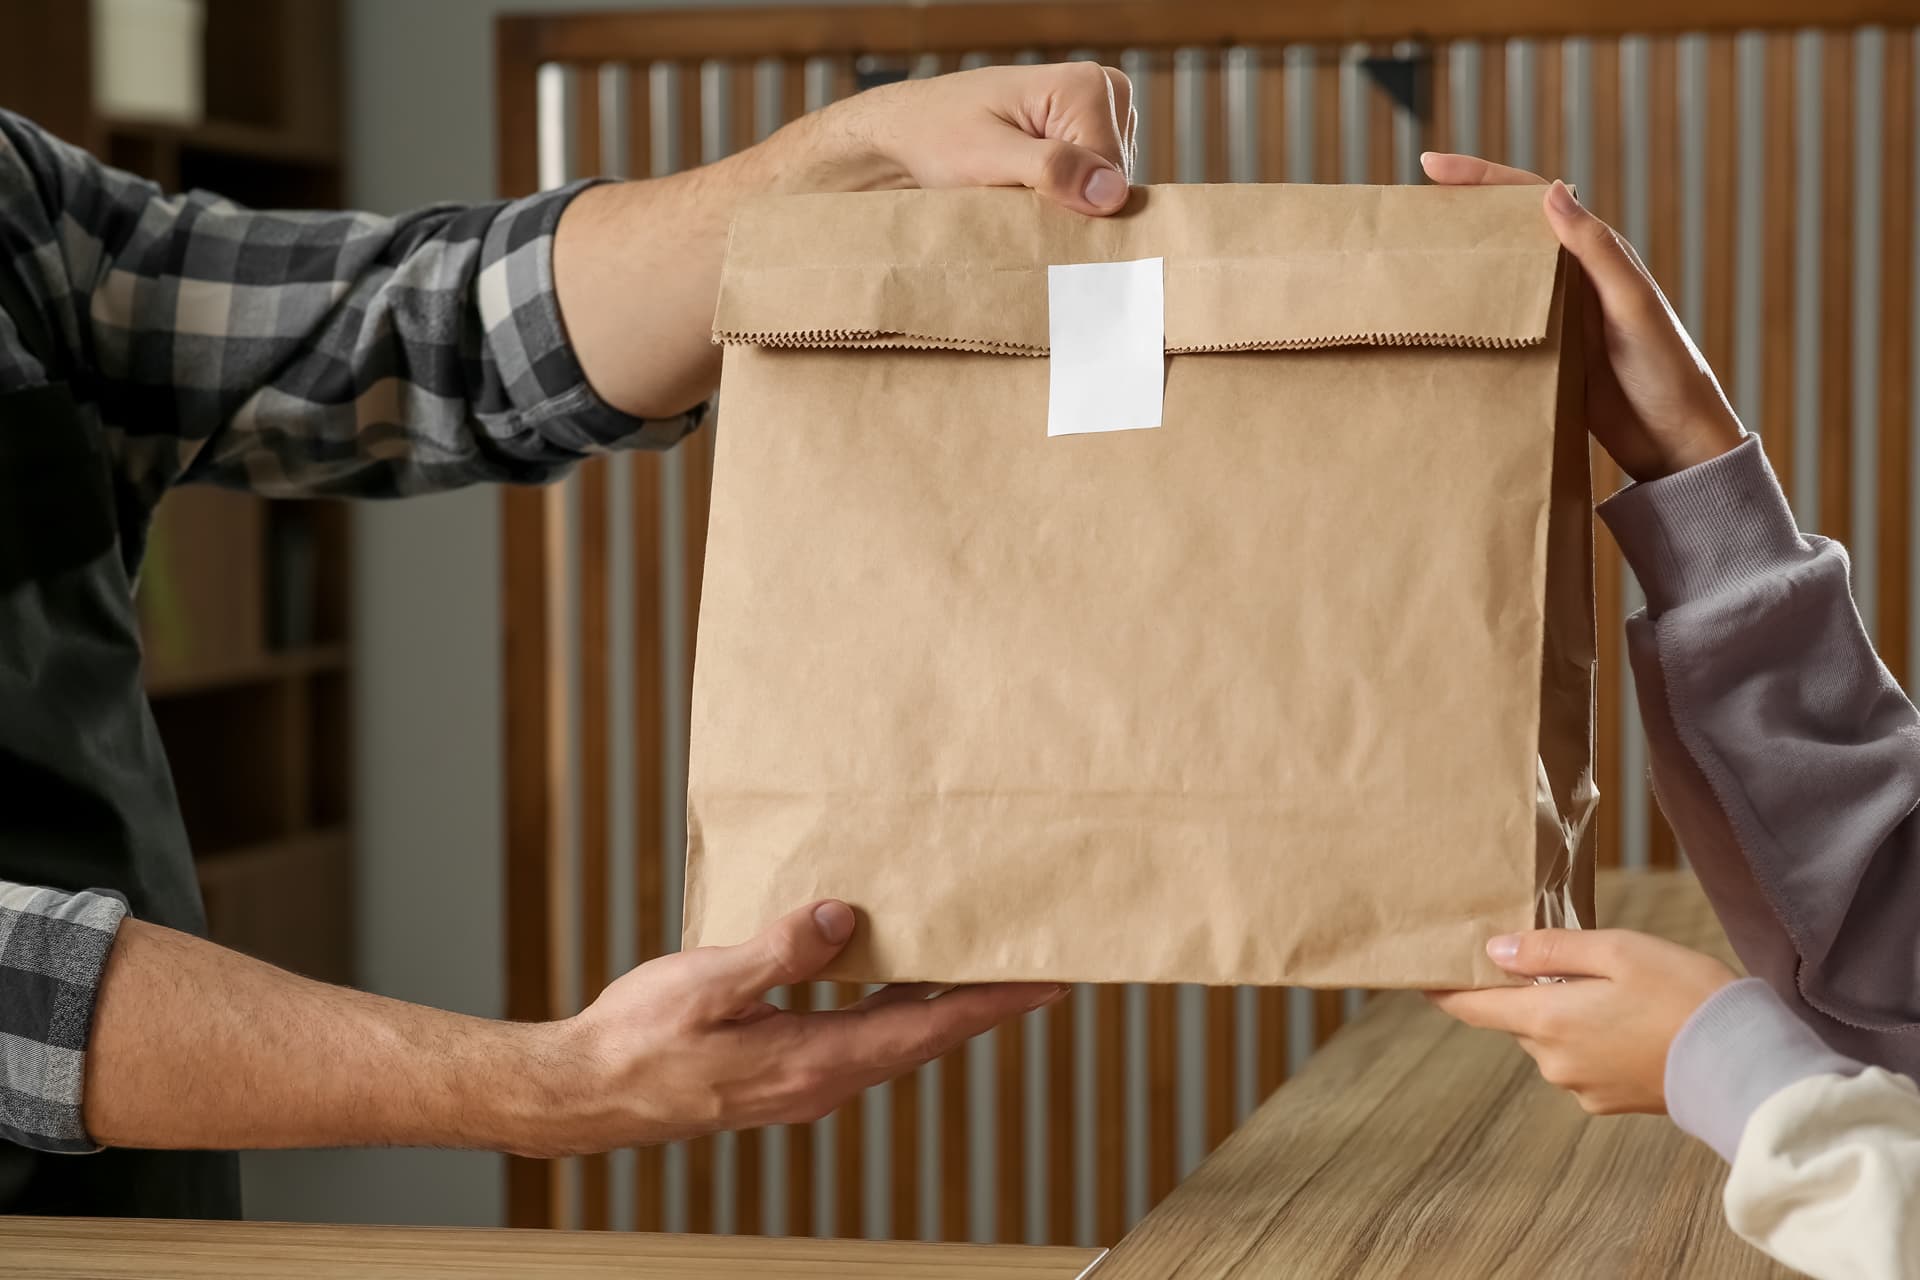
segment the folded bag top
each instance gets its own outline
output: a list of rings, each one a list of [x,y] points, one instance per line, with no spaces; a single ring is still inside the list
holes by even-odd
[[[1532,190],[1230,185],[1140,188],[1121,216],[1085,219],[1016,189],[787,197],[750,203],[734,225],[714,327],[725,354],[690,743],[686,940],[735,942],[787,908],[826,895],[854,903],[864,924],[832,976],[867,981],[1029,979],[1425,987],[1503,982],[1480,948],[1494,931],[1591,919],[1593,634],[1590,500],[1572,277]],[[1153,430],[1048,438],[1048,266],[1163,258],[1165,358],[1163,425]]]

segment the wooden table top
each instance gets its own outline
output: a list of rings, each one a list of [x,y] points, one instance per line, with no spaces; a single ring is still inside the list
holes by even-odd
[[[623,1280],[1017,1280],[1077,1280],[1100,1254],[1090,1249],[585,1232],[0,1217],[0,1272],[72,1280],[211,1280],[297,1276],[305,1280],[399,1280],[435,1278],[619,1277]]]
[[[1437,1280],[1497,1277],[1710,1277],[1714,1280],[1756,1280],[1790,1276],[1726,1228],[1720,1202],[1726,1171],[1716,1155],[1660,1117],[1588,1118],[1570,1097],[1542,1082],[1530,1060],[1504,1035],[1468,1029],[1436,1011],[1415,993],[1374,998],[1364,1015],[1342,1031],[1094,1268],[1093,1280],[1415,1276]],[[1603,877],[1599,906],[1603,924],[1652,932],[1731,959],[1723,935],[1690,874]]]

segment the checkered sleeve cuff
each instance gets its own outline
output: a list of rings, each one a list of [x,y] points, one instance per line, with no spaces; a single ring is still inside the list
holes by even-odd
[[[106,961],[127,906],[119,897],[99,892],[71,893],[0,882],[0,1138],[42,1151],[76,1153],[98,1150],[81,1122],[84,1063],[95,1003]]]
[[[494,217],[483,240],[477,288],[479,310],[489,359],[512,407],[513,427],[542,436],[551,445],[576,453],[595,453],[618,447],[666,448],[697,427],[706,410],[704,405],[666,419],[639,419],[608,405],[590,386],[566,333],[556,291],[553,267],[554,234],[568,203],[594,182],[581,182],[507,204]]]

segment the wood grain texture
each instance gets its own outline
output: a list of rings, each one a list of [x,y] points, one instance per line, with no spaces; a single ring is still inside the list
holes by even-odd
[[[1507,1036],[1468,1029],[1439,1013],[1414,993],[1382,995],[1124,1240],[1096,1271],[1100,1280],[1156,1280],[1173,1275],[1239,1280],[1280,1275],[1480,1280],[1484,1277],[1584,1276],[1750,1280],[1787,1275],[1725,1227],[1718,1200],[1726,1171],[1716,1156],[1661,1117],[1589,1119],[1567,1095],[1541,1081],[1531,1061]],[[1682,872],[1605,876],[1601,886],[1601,919],[1731,957],[1698,884]]]
[[[1595,738],[1596,750],[1595,777],[1601,800],[1596,815],[1596,860],[1601,867],[1618,867],[1622,859],[1623,766],[1622,759],[1623,688],[1624,562],[1610,531],[1596,515],[1594,540],[1597,647]],[[1592,190],[1579,193],[1604,221],[1618,227],[1621,211],[1622,164],[1620,58],[1618,40],[1598,40],[1592,44],[1590,118],[1592,154]],[[1601,498],[1620,486],[1621,475],[1611,456],[1596,444],[1590,452],[1595,498]]]
[[[1882,153],[1878,466],[1877,470],[1878,554],[1876,646],[1894,678],[1905,686],[1909,673],[1911,586],[1911,494],[1912,412],[1913,235],[1915,166],[1913,32],[1897,28],[1888,35],[1885,50]]]
[[[1671,300],[1681,277],[1681,176],[1679,165],[1678,59],[1676,41],[1671,37],[1656,37],[1649,42],[1648,97],[1648,148],[1646,182],[1649,217],[1648,243],[1640,248],[1647,268]],[[1648,864],[1658,869],[1678,864],[1678,844],[1671,827],[1654,798],[1650,781],[1643,778],[1632,783],[1644,789],[1648,828]]]
[[[1455,0],[1441,7],[1430,0],[1337,0],[1316,5],[1247,3],[1243,0],[1105,0],[1091,7],[1082,0],[1018,5],[1018,47],[1069,49],[1098,43],[1125,48],[1220,47],[1305,41],[1339,43],[1401,39],[1417,34],[1433,39],[1594,35],[1727,29],[1770,29],[1911,22],[1911,0],[1694,0],[1682,6],[1663,0]],[[952,3],[907,6],[809,5],[715,11],[689,8],[651,13],[582,13],[501,20],[501,28],[525,26],[541,61],[586,62],[601,59],[743,57],[774,53],[792,56],[914,52],[963,54],[1009,47],[1009,17],[1005,5]]]
[[[1786,495],[1794,494],[1794,435],[1796,370],[1794,331],[1797,291],[1795,272],[1795,241],[1797,174],[1795,135],[1797,81],[1793,34],[1782,33],[1767,36],[1764,65],[1764,158],[1762,332],[1763,367],[1759,430],[1769,461]]]
[[[10,1272],[56,1280],[258,1280],[295,1276],[308,1280],[440,1280],[454,1276],[478,1280],[519,1280],[531,1276],[606,1277],[610,1280],[845,1280],[1075,1280],[1099,1255],[1090,1249],[678,1236],[631,1233],[332,1226],[283,1224],[20,1218],[0,1218],[0,1252]]]
[[[1853,383],[1852,378],[1852,288],[1854,189],[1853,138],[1853,32],[1829,31],[1822,34],[1822,99],[1820,263],[1820,365],[1819,532],[1846,543],[1852,540]]]

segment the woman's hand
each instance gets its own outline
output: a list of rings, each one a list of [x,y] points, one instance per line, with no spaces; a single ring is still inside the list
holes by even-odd
[[[1508,972],[1525,977],[1566,977],[1569,982],[1431,994],[1440,1009],[1472,1026],[1509,1032],[1535,1061],[1546,1081],[1573,1092],[1584,1109],[1593,1114],[1665,1111],[1664,1082],[1668,1050],[1681,1027],[1710,996],[1736,979],[1732,971],[1718,960],[1653,936],[1622,930],[1583,931],[1550,929],[1494,938],[1488,942],[1488,954]]]
[[[1656,479],[1726,453],[1745,435],[1715,378],[1635,252],[1614,230],[1579,204],[1566,184],[1555,180],[1545,193],[1546,216],[1563,246],[1578,261],[1591,285],[1584,295],[1589,382],[1587,407],[1590,430],[1628,476],[1639,482]],[[1426,153],[1421,160],[1428,177],[1443,185],[1510,185],[1543,183],[1533,174],[1466,155]]]

